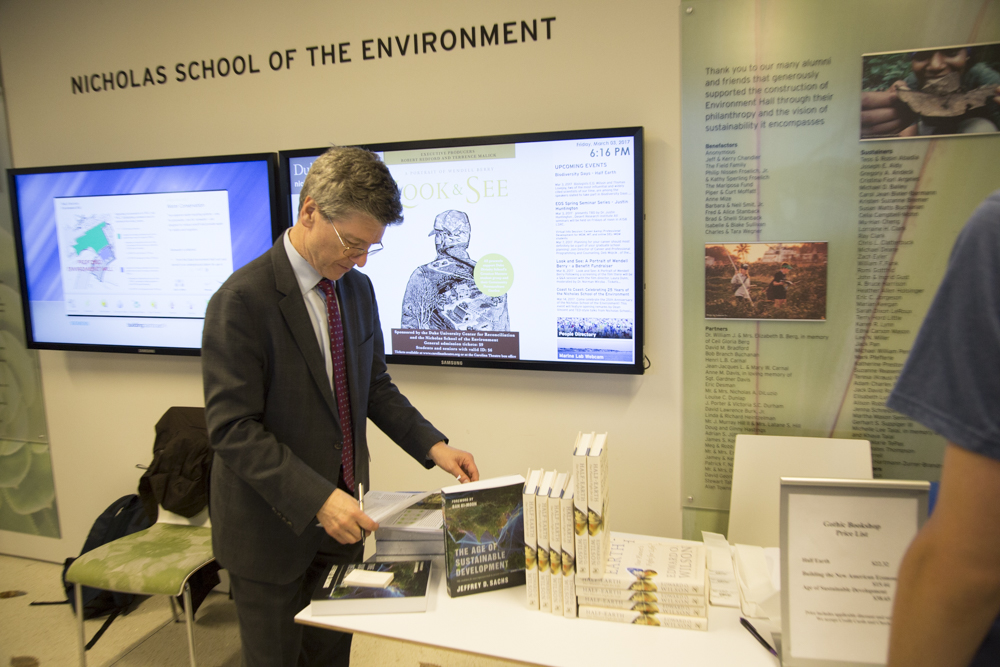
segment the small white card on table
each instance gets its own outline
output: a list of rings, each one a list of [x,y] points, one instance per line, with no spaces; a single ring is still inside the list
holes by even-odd
[[[392,581],[394,576],[392,572],[378,571],[371,571],[358,569],[354,569],[344,577],[341,586],[352,586],[374,588],[386,588]]]

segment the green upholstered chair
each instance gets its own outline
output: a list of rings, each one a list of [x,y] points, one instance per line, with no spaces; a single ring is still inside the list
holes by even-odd
[[[89,551],[75,560],[66,572],[66,580],[73,583],[76,603],[80,665],[86,667],[86,653],[82,604],[82,586],[125,593],[169,596],[175,621],[179,619],[174,598],[183,596],[190,662],[195,667],[192,602],[189,580],[198,570],[214,561],[210,528],[207,517],[207,509],[190,520],[160,509],[157,522],[149,528],[118,539]]]

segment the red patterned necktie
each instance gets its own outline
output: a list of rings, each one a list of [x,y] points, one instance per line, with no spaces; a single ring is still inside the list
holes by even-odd
[[[331,348],[334,390],[337,402],[340,423],[343,434],[342,463],[342,473],[345,484],[353,492],[355,488],[354,471],[354,452],[350,402],[348,390],[342,321],[337,302],[334,284],[329,279],[323,278],[318,285],[325,295]]]

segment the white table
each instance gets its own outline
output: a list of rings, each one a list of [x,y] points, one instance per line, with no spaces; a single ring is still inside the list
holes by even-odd
[[[436,567],[432,573],[430,598],[427,613],[332,616],[313,616],[309,606],[296,616],[296,622],[350,632],[383,637],[469,653],[556,667],[573,667],[647,664],[716,667],[735,665],[742,667],[775,667],[779,663],[739,624],[740,610],[733,608],[709,607],[709,631],[681,630],[558,617],[551,614],[527,609],[524,586],[455,598],[448,598],[441,571]]]

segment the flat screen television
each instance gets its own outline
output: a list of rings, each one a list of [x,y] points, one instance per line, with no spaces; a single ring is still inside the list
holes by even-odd
[[[205,309],[209,298],[233,271],[266,251],[280,232],[276,190],[277,157],[274,153],[8,170],[27,342],[29,348],[187,355],[199,355]]]
[[[381,156],[400,187],[404,209],[404,223],[386,230],[383,250],[359,270],[371,277],[378,299],[386,356],[389,363],[636,374],[643,373],[643,128],[623,128],[448,139],[364,145]],[[295,224],[300,188],[313,161],[325,148],[279,152],[279,186],[287,224]]]

